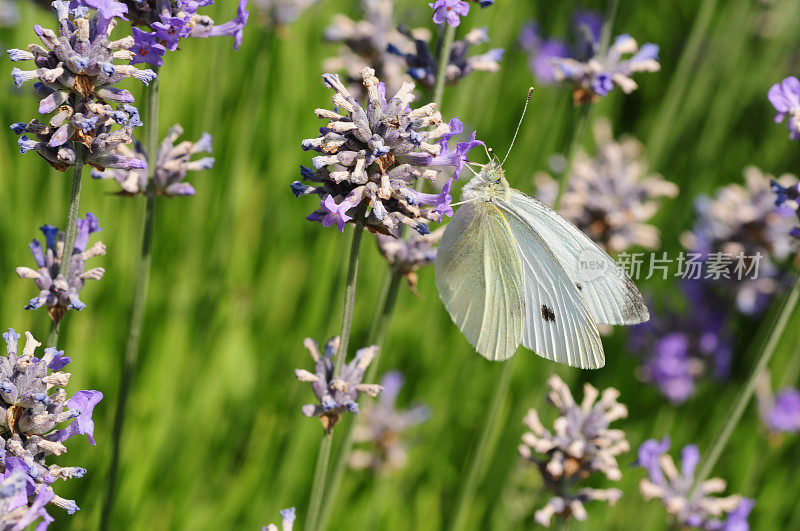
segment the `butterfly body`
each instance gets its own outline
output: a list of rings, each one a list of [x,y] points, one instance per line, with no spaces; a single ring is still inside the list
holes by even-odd
[[[629,277],[593,242],[578,229],[551,208],[511,187],[500,164],[494,161],[485,166],[464,188],[462,199],[464,203],[447,226],[440,245],[436,262],[436,281],[442,301],[456,324],[480,354],[491,360],[503,360],[512,356],[520,344],[549,359],[581,368],[600,368],[605,361],[597,324],[632,324],[645,321],[650,318],[641,295]]]

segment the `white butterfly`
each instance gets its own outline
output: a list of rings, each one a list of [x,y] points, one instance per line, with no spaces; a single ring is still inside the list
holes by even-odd
[[[480,354],[491,360],[504,360],[513,356],[520,343],[542,357],[579,368],[594,369],[604,366],[605,360],[597,324],[630,325],[647,321],[649,317],[642,295],[622,268],[574,225],[548,206],[510,187],[500,163],[492,160],[465,186],[462,196],[464,202],[447,226],[439,246],[436,262],[436,284],[441,298],[456,325]]]

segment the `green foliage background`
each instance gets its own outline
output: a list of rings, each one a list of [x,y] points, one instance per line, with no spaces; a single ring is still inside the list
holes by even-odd
[[[254,11],[241,50],[234,54],[230,39],[191,40],[169,56],[162,72],[161,132],[180,121],[190,140],[209,130],[214,137],[215,169],[192,176],[197,197],[159,201],[154,263],[140,368],[130,401],[115,529],[255,529],[278,518],[280,508],[295,506],[303,524],[321,429],[318,422],[300,416],[300,406],[312,400],[309,387],[294,380],[294,367],[310,368],[311,360],[301,343],[307,335],[322,341],[338,332],[347,238],[303,219],[315,207],[313,199],[294,199],[288,185],[311,157],[299,149],[300,140],[316,134],[315,107],[329,107],[331,93],[320,84],[321,60],[336,53],[337,46],[323,43],[320,36],[336,11],[359,18],[357,1],[326,1],[277,33],[261,26]],[[797,72],[800,4],[791,0],[663,0],[621,3],[614,30],[661,46],[661,73],[638,75],[639,90],[627,97],[616,91],[597,105],[593,115],[610,117],[616,134],[629,133],[644,141],[656,170],[681,187],[679,198],[666,201],[657,218],[665,251],[678,252],[678,234],[691,227],[693,197],[741,179],[744,167],[753,163],[769,173],[798,172],[800,157],[784,126],[775,126],[765,93],[771,84]],[[409,467],[387,480],[362,472],[347,474],[330,520],[334,529],[440,529],[451,523],[456,498],[501,367],[477,356],[453,325],[439,301],[430,267],[421,273],[420,298],[403,289],[381,363],[381,371],[398,368],[407,376],[400,403],[426,402],[434,416],[413,433]],[[551,420],[544,398],[546,377],[554,371],[567,378],[577,396],[582,382],[620,389],[631,416],[620,423],[634,449],[646,438],[671,435],[674,451],[693,441],[706,451],[742,386],[775,313],[775,308],[761,321],[739,320],[733,377],[727,382],[704,381],[694,398],[676,408],[635,377],[636,359],[627,352],[621,328],[606,340],[607,367],[595,373],[564,369],[522,350],[517,355],[511,394],[493,445],[493,456],[470,512],[470,529],[520,529],[532,526],[531,511],[542,505],[537,471],[521,462],[516,453],[526,409],[534,407]],[[74,440],[59,462],[87,467],[87,477],[56,486],[61,495],[76,498],[83,511],[68,519],[57,509],[57,528],[92,529],[97,526],[110,452],[110,432],[131,303],[143,201],[111,195],[115,185],[86,178],[80,209],[98,215],[109,253],[92,264],[106,266],[107,276],[82,292],[88,309],[65,318],[62,344],[72,359],[70,389],[101,389],[106,397],[95,412],[97,447]],[[459,117],[497,152],[508,146],[531,75],[515,40],[523,21],[536,17],[547,35],[565,36],[574,2],[499,1],[488,10],[473,8],[459,31],[488,25],[493,45],[508,49],[500,74],[477,73],[446,91],[442,114]],[[18,155],[15,135],[8,131],[0,139],[0,180],[5,201],[0,227],[0,325],[47,337],[46,314],[22,310],[35,288],[14,275],[14,267],[33,263],[26,246],[42,223],[65,225],[68,177],[51,169],[34,154]],[[751,522],[755,529],[800,528],[796,474],[800,461],[797,437],[768,438],[751,405],[714,472],[729,481],[729,490],[757,499]],[[553,153],[563,152],[577,115],[565,90],[537,85],[526,123],[506,167],[513,186],[532,193],[532,176]],[[623,499],[615,506],[589,505],[589,520],[573,528],[665,529],[664,508],[640,498],[634,450],[621,457]],[[385,268],[370,236],[363,252],[352,347],[363,346]],[[30,120],[38,104],[29,86],[17,91],[10,80],[11,62],[3,58],[4,97],[0,101],[0,124]],[[800,316],[796,314],[772,365],[775,385],[797,384]],[[22,47],[35,40],[32,23],[54,27],[52,16],[25,2],[19,26],[0,30],[5,47]],[[425,1],[397,1],[397,20],[412,26],[432,26]],[[661,300],[673,296],[675,282],[649,281],[641,287]],[[223,0],[212,11],[218,21],[233,14],[234,1]],[[697,61],[685,60],[684,50],[697,46]],[[605,3],[587,1],[585,6],[604,10]],[[141,104],[143,89],[130,84]],[[710,13],[706,31],[699,13]]]

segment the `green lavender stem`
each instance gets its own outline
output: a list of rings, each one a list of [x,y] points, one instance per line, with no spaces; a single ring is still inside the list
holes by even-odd
[[[580,107],[575,127],[573,131],[567,154],[567,161],[563,172],[560,176],[558,190],[557,194],[552,206],[556,211],[560,208],[562,199],[564,194],[568,188],[574,162],[584,136],[592,106],[590,102]]]
[[[68,213],[66,231],[66,235],[59,272],[69,283],[69,266],[76,236],[77,230],[77,222],[79,214],[79,207],[84,161],[86,150],[84,145],[76,141],[73,144],[76,155],[76,160],[72,172],[71,185],[68,208]],[[48,347],[54,347],[57,345],[59,334],[59,326],[55,321],[51,321],[51,325],[50,334],[48,340]]]
[[[702,462],[698,473],[694,481],[693,490],[707,479],[725,447],[733,431],[740,421],[745,409],[753,395],[758,377],[767,367],[786,328],[792,314],[796,311],[800,297],[800,279],[798,279],[784,304],[780,313],[760,354],[755,366],[742,391],[728,416],[725,424],[711,448],[706,459]]]
[[[346,281],[342,323],[335,363],[334,375],[340,375],[346,358],[353,317],[361,241],[364,228],[364,212],[362,207],[356,216],[357,222],[353,233]],[[309,531],[315,531],[320,528],[318,525],[325,497],[326,483],[332,445],[332,432],[323,435],[320,446],[312,489],[311,499],[305,529]]]
[[[445,24],[443,39],[438,59],[438,65],[436,78],[434,86],[433,97],[432,101],[436,103],[437,107],[441,108],[442,99],[446,82],[446,72],[450,57],[455,34],[455,27]]]
[[[500,410],[507,399],[513,374],[514,358],[503,363],[502,371],[495,387],[486,419],[469,469],[458,499],[456,507],[456,515],[452,529],[456,531],[466,528],[469,510],[480,480],[485,472],[488,465],[488,458],[492,455],[491,448],[491,443],[495,438],[499,423]]]
[[[393,270],[389,268],[381,287],[377,306],[378,310],[371,325],[367,344],[379,346],[378,354],[369,367],[365,377],[365,381],[373,381],[378,370],[380,357],[388,331],[396,303],[399,288],[402,282],[402,277]],[[319,519],[319,529],[325,529],[330,513],[333,501],[340,486],[343,477],[347,458],[353,446],[352,431],[351,425],[345,431],[340,449],[335,458],[327,496],[322,502],[321,515]],[[445,24],[438,61],[437,76],[435,82],[432,102],[437,104],[440,110],[446,81],[446,69],[452,49],[455,33],[455,28]],[[421,179],[416,184],[416,190],[421,191],[425,181]]]
[[[112,436],[112,455],[106,487],[106,494],[101,515],[100,530],[109,530],[117,488],[117,480],[127,400],[137,365],[142,326],[146,307],[151,263],[156,201],[156,196],[153,181],[155,173],[158,141],[159,77],[155,77],[148,87],[146,113],[145,111],[146,137],[145,142],[148,160],[148,181],[144,219],[143,223],[141,252],[138,264],[133,306],[130,323],[129,334],[125,355],[122,361],[119,395],[116,404],[115,415]],[[158,75],[158,66],[153,68]]]

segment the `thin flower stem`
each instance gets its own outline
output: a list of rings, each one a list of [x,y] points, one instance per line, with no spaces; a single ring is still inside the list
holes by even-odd
[[[312,496],[307,519],[305,529],[309,531],[314,531],[318,528],[317,524],[319,520],[321,505],[324,499],[324,492],[332,445],[332,432],[323,435],[318,455],[315,472],[314,482],[312,488]]]
[[[432,101],[436,104],[439,109],[441,108],[442,99],[446,82],[446,72],[450,57],[455,34],[455,28],[446,23],[443,36],[442,45],[439,52],[438,61],[437,73],[435,81]]]
[[[148,162],[148,182],[144,217],[142,229],[142,239],[141,252],[137,269],[137,273],[128,339],[125,355],[122,361],[119,393],[116,404],[112,436],[112,454],[106,486],[106,492],[101,515],[100,530],[110,529],[117,487],[117,481],[127,400],[135,373],[138,359],[142,326],[146,307],[151,264],[156,202],[156,195],[153,181],[155,173],[158,143],[159,86],[158,67],[154,67],[157,76],[148,86],[145,120],[146,125],[145,140]]]
[[[342,322],[335,362],[334,375],[340,375],[346,359],[355,303],[355,296],[361,243],[364,229],[365,210],[361,207],[356,215],[357,222],[353,231],[347,275],[346,280]],[[322,438],[318,455],[305,530],[314,531],[321,528],[318,526],[322,509],[326,499],[325,493],[327,476],[332,446],[332,433],[326,433]]]
[[[707,479],[725,447],[733,431],[741,419],[745,409],[753,395],[758,377],[767,367],[771,359],[792,315],[796,311],[800,297],[800,277],[788,296],[761,352],[755,366],[742,391],[728,416],[725,424],[711,448],[706,459],[701,463],[699,471],[694,480],[693,491],[703,482]]]
[[[574,162],[584,136],[590,112],[593,104],[588,102],[580,107],[576,123],[572,135],[567,154],[567,160],[563,171],[560,177],[558,191],[552,206],[554,210],[559,210],[563,196],[568,187]]]
[[[466,528],[470,508],[479,483],[488,465],[488,460],[491,456],[492,442],[495,438],[500,423],[498,421],[503,404],[506,403],[513,374],[514,357],[504,363],[491,400],[488,414],[484,422],[478,443],[456,505],[456,514],[452,530],[458,531]]]
[[[69,199],[66,232],[59,273],[69,282],[70,269],[69,267],[77,231],[77,222],[79,214],[79,208],[83,169],[86,150],[85,146],[76,140],[73,144],[76,155],[76,159],[72,173],[70,194]],[[59,328],[55,321],[51,321],[51,328],[48,343],[48,347],[56,347],[58,342]]]
[[[374,381],[377,373],[379,362],[391,321],[402,279],[393,269],[387,268],[386,277],[382,286],[368,338],[367,345],[374,345],[378,347],[378,353],[368,368],[364,381]],[[344,475],[347,457],[350,453],[354,444],[353,435],[353,427],[351,423],[344,428],[344,434],[338,451],[334,460],[333,471],[330,477],[328,489],[329,495],[324,501],[319,521],[319,529],[326,529],[327,524],[334,501]]]

